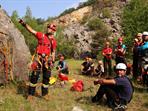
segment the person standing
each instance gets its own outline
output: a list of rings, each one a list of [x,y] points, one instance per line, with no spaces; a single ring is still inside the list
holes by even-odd
[[[37,82],[39,78],[40,73],[42,72],[43,73],[42,88],[41,86],[42,92],[42,97],[47,100],[49,99],[48,91],[49,79],[51,75],[51,70],[50,65],[55,62],[55,57],[56,41],[54,37],[54,34],[56,30],[56,25],[52,24],[48,24],[47,27],[47,33],[38,32],[33,29],[26,23],[21,19],[20,19],[19,23],[24,27],[31,33],[35,36],[38,41],[38,44],[36,49],[37,59],[37,60],[33,62],[31,66],[32,66],[32,72],[30,76],[30,82],[28,91],[28,95],[27,99],[30,101],[32,100],[34,95],[35,95],[35,91],[37,84]],[[51,55],[51,61],[53,62],[49,62],[49,58]]]
[[[119,38],[118,39],[118,43],[116,47],[115,48],[115,58],[116,64],[121,63],[125,63],[126,65],[125,55],[126,51],[126,47],[123,43],[123,38],[121,37]]]
[[[146,71],[147,73],[148,59],[148,32],[143,32],[143,37],[142,35],[143,39],[143,45],[140,47],[139,48],[140,53],[141,57],[141,63],[142,71],[143,79],[142,77],[144,83],[147,77],[146,75],[147,75]]]
[[[140,57],[141,59],[138,49],[142,44],[142,33],[138,33],[135,38],[134,41],[133,54],[133,77],[135,80],[140,76],[142,71],[140,70],[141,68],[140,61],[141,61]]]
[[[107,42],[106,41],[105,46],[102,51],[103,59],[104,68],[104,72],[107,76],[111,76],[112,72],[112,47],[111,49],[110,44],[111,43]]]

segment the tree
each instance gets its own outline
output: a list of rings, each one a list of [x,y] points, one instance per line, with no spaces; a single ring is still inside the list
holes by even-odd
[[[32,17],[32,12],[29,6],[26,8],[26,10],[25,19],[27,20],[31,19],[30,20],[34,17]]]
[[[130,51],[133,45],[133,40],[135,35],[140,32],[142,33],[144,31],[148,31],[148,13],[147,15],[148,11],[148,0],[131,0],[131,2],[125,7],[122,17],[122,27],[126,37],[126,41],[125,39],[126,44],[129,48]]]

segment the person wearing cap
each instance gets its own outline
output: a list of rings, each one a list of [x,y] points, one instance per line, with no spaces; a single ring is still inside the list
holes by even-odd
[[[123,110],[128,107],[126,105],[131,101],[133,93],[133,87],[131,82],[126,75],[126,72],[127,68],[125,64],[123,63],[118,63],[116,66],[116,72],[117,76],[112,79],[98,79],[94,81],[94,85],[100,84],[100,86],[96,94],[92,99],[92,102],[99,102],[103,97],[105,95],[107,99],[107,103],[109,107],[116,109],[123,109]]]
[[[121,63],[125,63],[126,64],[125,56],[126,48],[126,47],[123,43],[123,38],[121,37],[118,38],[118,43],[116,47],[115,45],[115,58],[116,64]]]
[[[142,33],[138,33],[135,37],[134,41],[133,54],[133,78],[136,79],[140,76],[141,72],[142,71],[138,69],[141,69],[141,64],[140,66],[141,61],[140,63],[141,59],[138,49],[142,44],[143,42],[142,37]]]
[[[139,46],[140,57],[141,55],[141,61],[142,73],[144,73],[144,68],[148,63],[148,32],[144,31],[146,32],[143,32],[143,37],[142,35],[143,39],[143,44],[140,48]]]
[[[104,70],[105,72],[104,73],[109,76],[111,76],[112,70],[112,47],[111,49],[110,44],[111,43],[107,42],[106,41],[105,46],[102,51],[103,58]]]
[[[39,75],[42,71],[43,73],[42,89],[42,97],[47,100],[48,98],[48,92],[49,78],[51,74],[51,69],[50,67],[52,63],[54,63],[55,59],[56,39],[55,41],[54,34],[56,30],[56,26],[53,24],[48,24],[47,27],[47,33],[38,32],[33,29],[21,19],[20,18],[19,23],[23,26],[31,33],[35,36],[38,41],[38,44],[36,50],[37,58],[38,59],[34,61],[37,62],[36,70],[32,70],[32,72],[30,76],[30,82],[28,92],[28,98],[26,98],[30,101],[32,100],[34,95],[35,95],[35,91],[37,84],[37,83],[39,76]],[[51,60],[52,62],[49,62],[49,58],[51,55]]]

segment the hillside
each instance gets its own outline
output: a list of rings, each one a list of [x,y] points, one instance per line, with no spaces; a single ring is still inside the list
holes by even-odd
[[[59,17],[52,21],[55,23],[65,28],[63,29],[64,37],[70,40],[72,40],[78,50],[75,55],[78,55],[86,51],[94,52],[99,49],[98,48],[98,47],[102,47],[102,42],[100,45],[98,41],[112,40],[115,38],[120,37],[123,33],[123,31],[121,27],[121,18],[122,10],[127,3],[128,4],[127,0],[126,2],[122,0],[114,1],[116,0],[109,1],[105,0],[107,1],[100,0],[102,1],[96,1],[96,3],[89,6],[87,6],[77,9],[72,12]],[[96,24],[97,29],[92,29]],[[97,22],[98,19],[99,21],[99,23],[94,23],[94,26],[93,23],[91,22]],[[90,26],[89,24],[92,24],[90,28]],[[95,38],[95,42],[94,40]]]

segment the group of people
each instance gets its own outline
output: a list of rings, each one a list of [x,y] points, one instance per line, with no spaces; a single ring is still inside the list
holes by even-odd
[[[112,77],[112,61],[114,53],[115,55],[115,60],[116,64],[121,63],[125,63],[126,65],[125,54],[126,50],[126,46],[123,43],[123,39],[121,36],[119,39],[118,37],[118,42],[113,51],[113,47],[112,49],[110,42],[106,41],[108,42],[105,42],[105,44],[102,50],[103,62],[102,60],[98,60],[98,64],[97,67],[95,67],[93,62],[92,61],[91,57],[86,56],[85,59],[85,61],[80,65],[82,66],[81,69],[82,74],[91,75],[100,75],[98,76],[102,75],[110,77],[111,75]]]
[[[134,41],[133,54],[133,75],[134,79],[139,80],[137,81],[142,81],[143,85],[148,87],[148,32],[144,32],[142,33],[138,33],[135,37]]]
[[[82,69],[81,67],[82,74],[93,75],[94,73],[97,74],[98,72],[102,74],[107,75],[109,78],[105,79],[97,79],[95,82],[94,80],[94,85],[100,84],[99,90],[98,91],[94,97],[92,98],[92,102],[97,102],[101,100],[102,97],[103,99],[103,95],[106,95],[107,100],[107,104],[111,107],[118,110],[118,109],[125,110],[127,107],[127,103],[129,103],[132,98],[133,93],[134,89],[133,88],[132,83],[127,76],[128,64],[126,61],[125,55],[126,51],[126,47],[123,43],[123,39],[122,37],[118,38],[118,42],[114,49],[110,46],[110,42],[106,42],[105,45],[106,46],[102,49],[103,63],[100,59],[98,62],[98,65],[95,69],[93,61],[89,61],[88,57],[85,58],[85,62],[82,63]],[[148,32],[142,32],[144,33],[139,33],[135,36],[134,40],[133,51],[133,57],[132,72],[134,80],[139,80],[140,78],[143,84],[143,85],[148,87]],[[116,74],[116,77],[112,78],[110,78],[112,76],[112,61],[113,57],[114,57],[116,65],[113,68]]]
[[[89,75],[93,75],[94,73],[99,76],[104,75],[108,75],[107,77],[112,75],[112,67],[113,51],[115,55],[115,60],[116,64],[114,69],[117,75],[117,76],[111,79],[112,78],[102,79],[98,79],[94,81],[94,85],[100,84],[101,85],[96,95],[92,98],[92,102],[96,102],[100,100],[103,96],[105,94],[107,98],[107,102],[109,106],[119,109],[118,108],[124,109],[126,108],[126,104],[130,102],[133,93],[133,89],[131,81],[126,77],[127,65],[125,57],[126,47],[123,43],[123,38],[122,37],[118,38],[118,44],[115,46],[114,51],[110,44],[110,42],[106,42],[104,47],[102,51],[103,61],[101,60],[98,61],[98,65],[95,69],[94,63],[90,57],[85,57],[85,61],[81,64],[81,68],[82,74]],[[52,24],[48,24],[47,27],[47,33],[38,32],[34,30],[27,24],[22,20],[18,21],[23,26],[36,37],[38,41],[38,45],[36,49],[36,52],[37,58],[32,61],[32,72],[29,79],[30,81],[28,92],[28,97],[26,99],[31,100],[35,94],[35,90],[37,85],[37,82],[39,78],[39,74],[42,72],[43,73],[42,88],[41,86],[42,92],[42,97],[47,100],[49,99],[48,93],[49,79],[51,75],[51,68],[53,65],[55,61],[55,53],[57,44],[55,39],[54,34],[56,31],[56,25]],[[144,32],[143,34],[138,33],[138,34],[134,40],[133,57],[133,76],[138,77],[138,73],[137,69],[141,66],[141,70],[140,74],[144,72],[145,76],[142,77],[145,78],[147,85],[148,83],[148,75],[147,71],[148,67],[147,61],[148,63],[148,55],[147,51],[148,47],[148,32]],[[56,68],[57,69],[59,74],[68,74],[69,72],[68,67],[65,61],[64,60],[64,56],[60,54],[59,59],[60,59]],[[139,36],[143,37],[143,39],[142,40]]]
[[[104,46],[102,50],[102,52],[103,60],[99,60],[98,63],[98,65],[95,69],[95,66],[91,59],[92,58],[86,57],[84,62],[80,65],[82,66],[81,69],[82,74],[89,75],[103,75],[108,77],[112,76],[113,72],[113,70],[118,63],[122,63],[126,64],[127,68],[127,72],[130,73],[132,72],[133,79],[142,82],[144,86],[148,86],[148,69],[147,71],[148,63],[148,32],[144,32],[142,33],[138,33],[135,37],[133,41],[134,42],[133,47],[133,62],[131,66],[129,62],[128,64],[125,57],[127,47],[126,46],[123,42],[123,37],[119,37],[118,40],[117,45],[114,45],[116,46],[112,48],[110,42],[106,41]],[[115,65],[112,65],[112,60],[114,59],[115,61]]]

